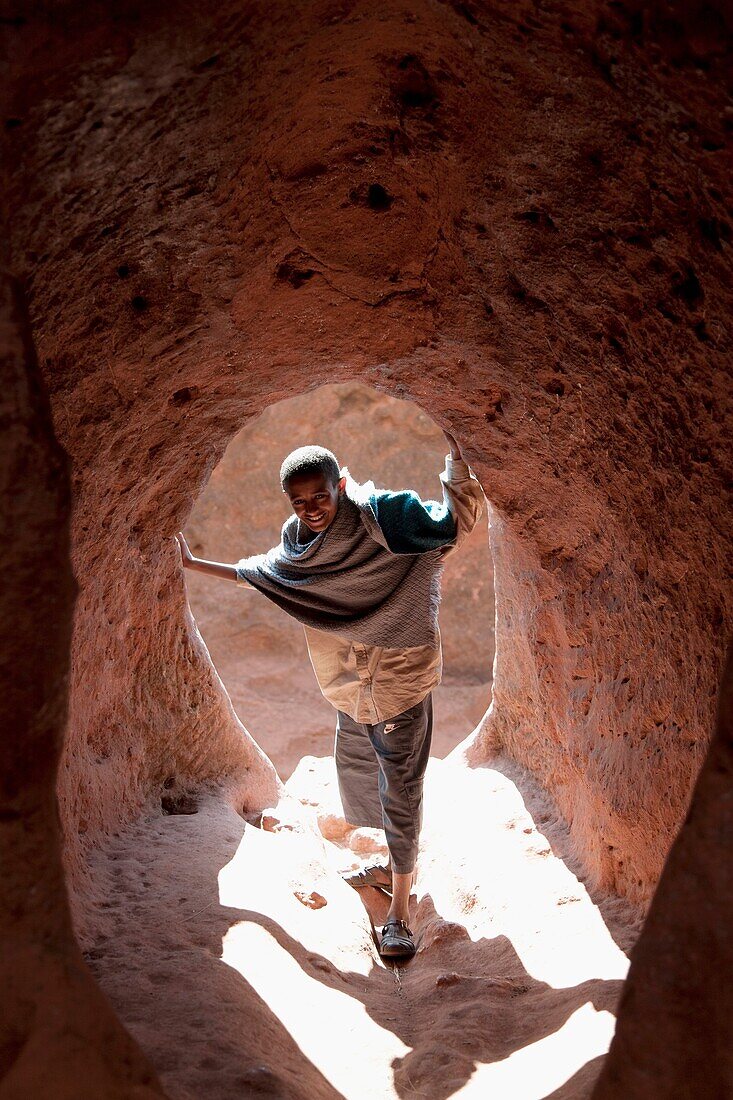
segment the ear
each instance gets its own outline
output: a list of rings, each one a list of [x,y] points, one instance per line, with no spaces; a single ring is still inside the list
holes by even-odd
[[[345,490],[346,482],[346,477],[341,477],[338,483],[338,488],[339,492],[343,492]]]

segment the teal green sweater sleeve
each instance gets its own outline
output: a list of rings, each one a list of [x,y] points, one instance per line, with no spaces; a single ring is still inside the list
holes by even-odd
[[[454,517],[446,505],[433,500],[423,502],[413,490],[394,492],[378,489],[372,496],[371,503],[381,529],[385,536],[390,551],[397,554],[425,553],[451,543],[456,538],[456,525]]]

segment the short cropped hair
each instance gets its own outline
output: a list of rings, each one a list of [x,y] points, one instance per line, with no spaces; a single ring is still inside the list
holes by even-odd
[[[323,447],[315,445],[308,445],[299,448],[290,453],[283,462],[280,471],[281,486],[285,489],[289,481],[294,477],[312,475],[316,473],[322,473],[330,483],[336,484],[340,477],[340,467],[335,455],[329,450]]]

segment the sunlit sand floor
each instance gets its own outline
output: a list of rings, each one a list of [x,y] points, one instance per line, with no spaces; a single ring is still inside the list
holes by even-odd
[[[205,799],[194,816],[152,816],[120,836],[94,860],[104,931],[87,958],[118,1013],[154,1063],[171,1097],[215,1100],[246,1096],[317,1098],[468,1097],[519,1100],[588,1097],[613,1033],[614,1012],[638,922],[619,900],[595,904],[569,866],[566,834],[543,793],[516,767],[497,760],[493,766],[470,769],[458,760],[431,761],[426,785],[425,820],[411,922],[419,952],[403,967],[386,966],[378,955],[374,930],[384,918],[389,900],[375,890],[357,892],[342,883],[338,872],[386,853],[381,832],[348,829],[340,815],[332,760],[305,757],[287,784],[288,796],[257,825],[248,823],[218,793]]]

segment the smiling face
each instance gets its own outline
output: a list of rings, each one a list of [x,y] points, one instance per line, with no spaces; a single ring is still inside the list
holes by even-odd
[[[297,517],[313,532],[320,533],[330,525],[337,511],[340,493],[345,487],[346,479],[342,478],[335,483],[328,480],[327,476],[320,472],[311,474],[294,476],[284,485],[284,490]]]

